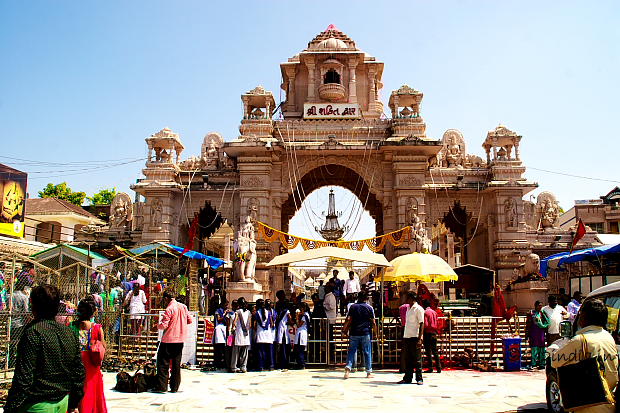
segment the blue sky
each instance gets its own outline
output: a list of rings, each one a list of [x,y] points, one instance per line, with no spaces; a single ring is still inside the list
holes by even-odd
[[[302,50],[310,39],[333,23],[355,40],[359,47],[385,63],[382,97],[386,104],[390,91],[405,83],[425,93],[422,109],[429,136],[439,138],[449,127],[463,131],[470,152],[483,155],[481,144],[487,133],[501,122],[522,135],[522,158],[529,167],[619,181],[617,153],[620,83],[620,3],[616,1],[576,2],[503,1],[317,2],[267,2],[145,1],[115,2],[42,1],[20,2],[0,0],[0,122],[4,144],[0,161],[30,172],[29,192],[33,195],[48,182],[67,181],[73,189],[91,193],[108,186],[124,190],[141,175],[142,161],[124,164],[146,156],[145,138],[167,125],[180,134],[186,148],[184,157],[199,153],[203,136],[210,131],[220,131],[228,140],[237,136],[241,110],[240,94],[261,83],[280,98],[280,63]],[[529,169],[525,175],[556,194],[564,208],[571,207],[573,199],[595,198],[608,192],[616,183],[572,178]],[[61,165],[27,163],[6,157],[57,163]]]

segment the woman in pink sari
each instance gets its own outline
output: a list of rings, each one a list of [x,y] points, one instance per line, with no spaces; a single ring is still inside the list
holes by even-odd
[[[79,339],[82,349],[82,361],[85,368],[86,374],[84,385],[84,396],[80,403],[78,408],[80,413],[107,413],[107,409],[104,392],[103,382],[103,378],[101,370],[101,365],[92,363],[90,349],[92,343],[97,340],[104,342],[103,332],[100,324],[95,324],[92,320],[96,312],[94,300],[86,299],[78,303],[77,312],[77,320],[71,323],[70,328],[75,332]]]

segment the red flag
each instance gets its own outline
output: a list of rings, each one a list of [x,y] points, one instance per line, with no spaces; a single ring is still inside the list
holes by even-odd
[[[187,242],[183,251],[182,254],[184,254],[189,251],[193,248],[194,239],[195,239],[198,228],[198,214],[196,214],[192,222],[188,232],[188,242]]]
[[[576,230],[570,251],[571,254],[578,241],[580,240],[585,236],[586,232],[586,228],[580,217],[578,222]]]

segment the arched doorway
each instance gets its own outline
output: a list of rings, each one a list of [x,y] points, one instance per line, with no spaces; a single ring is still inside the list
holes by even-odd
[[[336,186],[345,188],[356,196],[360,201],[362,206],[370,215],[375,221],[375,230],[377,234],[383,233],[383,211],[381,203],[374,192],[376,189],[369,187],[364,178],[353,170],[345,166],[336,164],[330,164],[316,167],[305,174],[298,182],[295,188],[282,205],[281,212],[281,216],[282,230],[286,232],[289,230],[289,223],[308,195],[317,189],[328,186]]]

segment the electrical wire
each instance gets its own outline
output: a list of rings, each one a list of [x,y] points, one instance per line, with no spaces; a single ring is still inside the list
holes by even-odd
[[[597,181],[616,183],[616,184],[620,183],[620,180],[614,180],[599,178],[590,177],[581,175],[578,175],[561,172],[544,169],[532,167],[528,166],[527,168],[530,169],[543,172],[559,175],[582,179]]]

